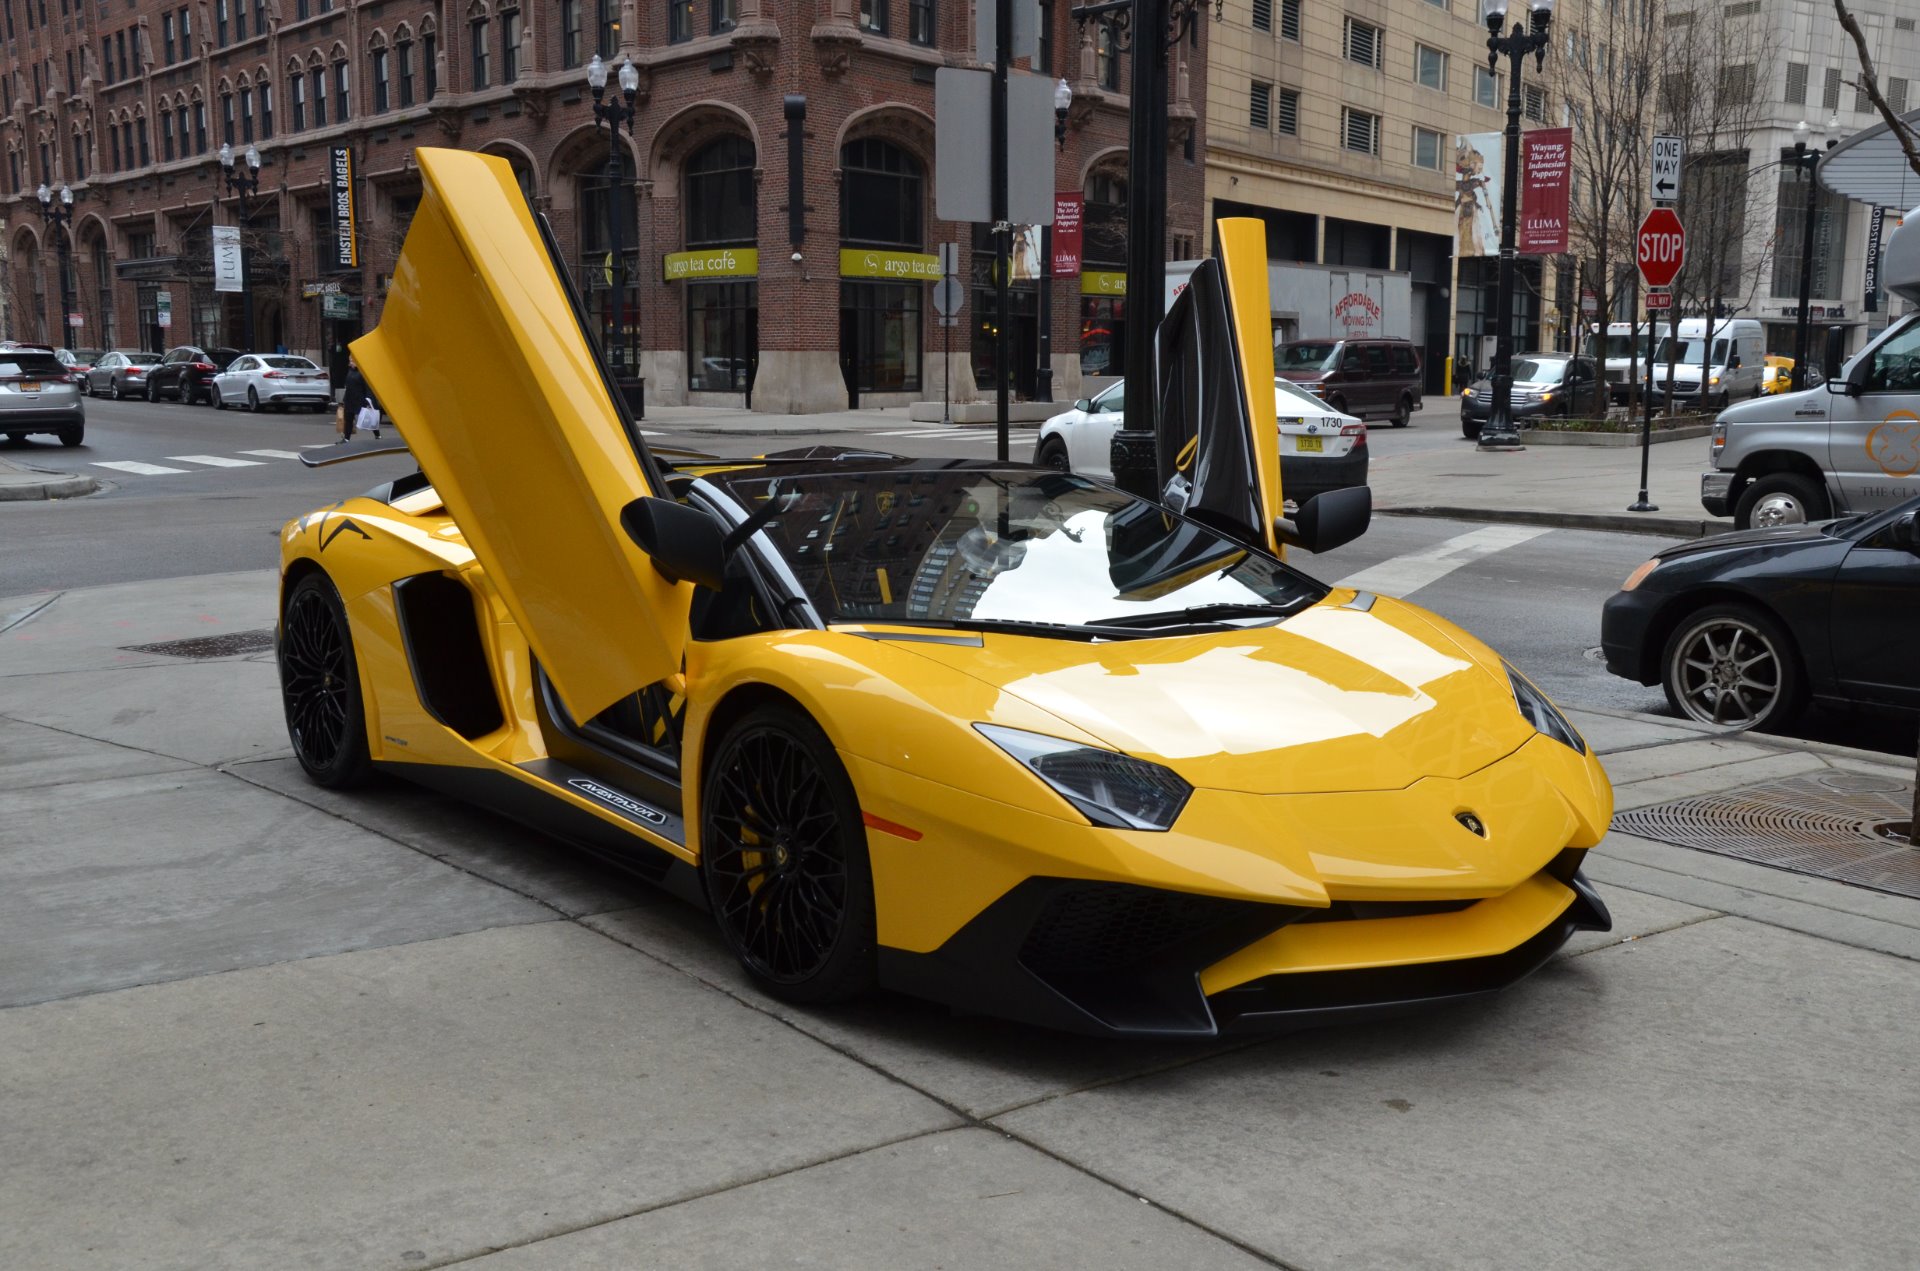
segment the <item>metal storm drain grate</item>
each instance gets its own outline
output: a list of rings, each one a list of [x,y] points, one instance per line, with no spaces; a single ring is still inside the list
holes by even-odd
[[[263,629],[124,647],[125,651],[157,654],[194,659],[213,659],[262,652],[272,649],[274,642],[273,629]]]
[[[1828,772],[1779,780],[1716,794],[1697,796],[1616,814],[1612,828],[1624,833],[1920,899],[1920,850],[1886,834],[1887,827],[1897,825],[1903,835],[1912,812],[1912,787],[1905,782],[1863,774]]]

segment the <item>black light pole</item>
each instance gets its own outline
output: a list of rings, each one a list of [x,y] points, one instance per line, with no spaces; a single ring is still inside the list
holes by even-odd
[[[608,204],[609,244],[611,252],[610,284],[613,288],[610,315],[610,346],[607,353],[616,384],[620,384],[624,356],[623,313],[627,281],[622,229],[623,214],[619,204],[620,190],[626,185],[625,163],[620,151],[619,132],[624,123],[632,137],[639,76],[629,57],[624,59],[617,76],[622,97],[603,101],[608,79],[607,65],[597,53],[588,64],[587,73],[596,121],[608,127]]]
[[[1114,484],[1145,498],[1159,493],[1159,466],[1156,452],[1157,406],[1152,392],[1155,336],[1165,313],[1166,212],[1168,111],[1168,53],[1194,25],[1206,0],[1101,0],[1072,10],[1077,21],[1101,20],[1109,25],[1113,49],[1129,48],[1132,79],[1130,92],[1126,307],[1123,371],[1134,383],[1124,396],[1123,426],[1113,435],[1109,457]],[[1216,21],[1223,15],[1223,0],[1213,0]]]
[[[1051,401],[1053,373],[1051,365],[1051,301],[1054,281],[1050,222],[1041,227],[1038,363],[1036,386],[1036,398],[1042,401]],[[1068,115],[1072,99],[1072,91],[1067,79],[1061,78],[1056,83],[1053,96],[1055,119],[1055,134],[1057,151],[1064,151]]]
[[[58,319],[63,332],[62,346],[70,350],[73,346],[72,328],[68,318],[72,308],[70,269],[70,227],[72,218],[74,197],[70,188],[64,184],[58,189],[58,200],[44,182],[37,189],[37,197],[41,205],[42,214],[49,228],[58,231],[58,261],[60,276],[61,312]]]
[[[241,262],[242,345],[245,352],[255,352],[255,338],[247,250],[244,236],[250,225],[252,211],[250,201],[259,188],[261,157],[256,147],[249,145],[244,154],[244,164],[237,164],[231,144],[223,143],[219,151],[219,159],[228,191],[237,198],[237,217],[242,235]]]
[[[1810,340],[1810,314],[1811,284],[1818,212],[1818,190],[1816,171],[1822,151],[1818,144],[1821,139],[1803,119],[1793,128],[1794,144],[1790,162],[1804,169],[1807,186],[1803,224],[1803,238],[1795,336],[1795,353],[1790,385],[1792,392],[1806,388],[1808,347]],[[1826,136],[1824,148],[1831,149],[1837,142],[1837,137]],[[1829,131],[1837,126],[1837,117],[1829,122]]]
[[[1517,260],[1516,229],[1519,182],[1523,64],[1527,54],[1534,54],[1537,69],[1543,69],[1554,0],[1530,0],[1530,25],[1515,23],[1509,34],[1502,35],[1509,7],[1508,0],[1485,0],[1483,12],[1489,32],[1487,41],[1489,69],[1496,70],[1502,55],[1509,60],[1509,81],[1502,205],[1502,233],[1495,307],[1496,345],[1491,371],[1493,397],[1488,421],[1481,430],[1478,445],[1483,449],[1517,446],[1520,437],[1511,414],[1512,305]]]

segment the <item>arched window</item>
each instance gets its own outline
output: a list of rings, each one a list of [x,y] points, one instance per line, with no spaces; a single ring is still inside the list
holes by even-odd
[[[386,112],[390,107],[390,91],[391,59],[386,39],[383,33],[376,31],[370,42],[370,81],[373,97],[372,110],[377,114]]]
[[[352,117],[350,85],[350,69],[347,51],[343,45],[336,45],[332,53],[332,85],[334,97],[334,118],[337,123],[347,123]]]
[[[326,78],[325,67],[320,55],[316,52],[309,59],[306,77],[313,126],[317,128],[327,126]]]
[[[422,72],[425,78],[425,100],[431,100],[436,96],[439,84],[439,74],[437,58],[438,44],[437,23],[430,13],[421,23],[421,56]]]
[[[413,105],[415,98],[415,48],[411,29],[403,22],[396,30],[393,47],[394,68],[397,85],[398,104],[402,109]]]
[[[1089,176],[1085,186],[1085,206],[1083,214],[1084,252],[1086,260],[1123,266],[1126,261],[1127,184],[1124,177],[1110,172],[1097,172]]]
[[[468,21],[470,33],[470,91],[487,88],[490,82],[489,11],[484,3],[477,2],[468,8]]]
[[[727,136],[707,144],[689,159],[686,166],[687,245],[752,244],[756,238],[756,201],[753,171],[756,156],[751,142],[741,136]]]
[[[919,247],[924,244],[924,180],[922,164],[904,149],[884,139],[870,138],[849,142],[842,151],[843,180],[842,185],[843,237],[850,242]]]
[[[501,83],[514,83],[520,74],[520,49],[522,34],[522,19],[518,0],[502,0],[499,12],[499,26],[501,46]]]
[[[221,121],[221,132],[223,143],[230,146],[237,142],[237,118],[234,95],[230,87],[223,87],[220,93]]]
[[[259,118],[260,136],[262,140],[270,140],[274,135],[273,84],[267,79],[264,66],[256,77],[256,89]]]
[[[175,133],[174,116],[167,101],[162,100],[159,111],[163,160],[170,161],[175,158]]]

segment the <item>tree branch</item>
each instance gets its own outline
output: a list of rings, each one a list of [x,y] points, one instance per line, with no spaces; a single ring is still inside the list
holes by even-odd
[[[1901,148],[1909,165],[1916,175],[1920,177],[1920,138],[1916,137],[1915,130],[1896,113],[1880,92],[1876,71],[1865,36],[1857,20],[1848,9],[1845,0],[1834,0],[1834,6],[1841,25],[1851,37],[1855,45],[1863,74],[1860,82]]]

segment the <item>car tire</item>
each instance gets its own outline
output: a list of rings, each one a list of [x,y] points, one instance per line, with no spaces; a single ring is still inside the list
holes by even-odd
[[[62,446],[68,448],[80,447],[84,441],[84,424],[80,427],[63,431],[58,434],[59,441]]]
[[[1812,479],[1793,473],[1773,473],[1751,482],[1742,493],[1735,507],[1736,527],[1741,530],[1807,523],[1824,519],[1830,515],[1829,501],[1825,490]]]
[[[209,387],[209,400],[212,408],[218,411],[226,410],[226,404],[217,385]]]
[[[1343,414],[1349,414],[1344,396],[1337,394],[1327,399],[1327,405],[1336,412]]]
[[[151,379],[149,379],[143,386],[144,398],[148,403],[153,403],[158,401],[157,391]]]
[[[1411,395],[1402,393],[1393,414],[1390,418],[1390,423],[1393,428],[1403,428],[1408,426],[1413,409]]]
[[[286,721],[295,756],[310,779],[323,787],[339,789],[363,785],[372,773],[360,685],[350,626],[337,590],[325,574],[317,571],[304,575],[289,592],[282,613],[276,653]]]
[[[1036,455],[1036,462],[1041,466],[1064,472],[1071,472],[1071,467],[1067,448],[1058,436],[1046,438],[1041,442]]]
[[[1481,432],[1482,426],[1482,421],[1463,416],[1461,422],[1461,428],[1463,437],[1470,440],[1477,440]]]
[[[713,750],[701,783],[701,877],[710,908],[725,939],[753,981],[771,996],[794,1003],[819,1004],[846,1001],[871,991],[877,978],[877,943],[871,870],[861,809],[851,783],[829,739],[813,720],[792,705],[770,704],[753,709],[728,728]],[[797,834],[798,826],[821,827]]]
[[[1715,604],[1690,615],[1675,627],[1661,654],[1662,684],[1672,709],[1683,718],[1720,727],[1774,731],[1787,725],[1799,714],[1804,702],[1804,679],[1792,638],[1778,621],[1758,608],[1741,604]]]
[[[253,386],[249,386],[247,393],[247,400],[248,410],[253,413],[260,413],[260,406],[257,391]]]

